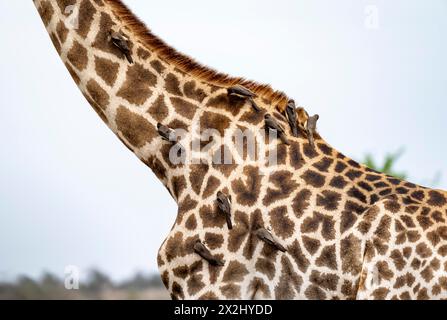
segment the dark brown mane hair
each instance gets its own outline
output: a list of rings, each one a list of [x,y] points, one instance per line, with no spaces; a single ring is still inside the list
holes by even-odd
[[[253,81],[238,77],[232,77],[226,74],[217,72],[213,69],[203,65],[197,62],[193,59],[179,52],[165,43],[165,42],[151,32],[141,20],[139,20],[121,0],[103,0],[110,5],[113,11],[117,16],[149,49],[157,54],[160,58],[172,63],[182,71],[217,86],[228,87],[238,84],[242,85],[255,93],[260,97],[265,99],[274,106],[276,106],[280,111],[284,110],[289,99],[283,92],[274,90],[270,85],[260,84]]]

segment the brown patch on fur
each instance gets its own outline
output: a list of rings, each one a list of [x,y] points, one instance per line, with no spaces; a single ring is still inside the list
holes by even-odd
[[[200,120],[200,127],[202,131],[209,129],[213,129],[217,130],[222,138],[224,137],[225,130],[229,127],[230,123],[230,119],[226,116],[218,113],[210,112],[205,112],[201,115]]]
[[[169,109],[166,105],[163,94],[162,96],[161,94],[150,107],[148,110],[148,112],[157,122],[161,122],[167,117],[169,113]],[[177,128],[171,128],[174,129],[179,129]]]
[[[311,300],[322,300],[326,299],[326,295],[324,291],[317,286],[315,285],[311,285],[305,290],[305,294],[308,299]]]
[[[286,239],[290,237],[294,232],[295,224],[288,216],[287,207],[283,206],[282,207],[278,207],[270,211],[269,215],[272,227],[276,235],[282,238],[282,239]]]
[[[134,147],[139,148],[152,141],[157,135],[155,128],[143,117],[137,114],[130,111],[122,106],[118,108],[116,118],[116,124],[119,130],[123,135]]]
[[[155,86],[157,82],[156,76],[148,70],[144,68],[141,64],[136,63],[129,67],[126,74],[126,80],[116,95],[125,99],[131,103],[138,105],[142,105],[152,94],[151,88]]]
[[[170,98],[171,102],[177,113],[186,118],[190,120],[194,117],[197,107],[193,104],[183,99],[175,97],[171,97],[173,98]]]
[[[297,239],[288,247],[288,254],[290,254],[294,260],[299,270],[304,273],[306,272],[310,264],[309,260],[306,257]]]
[[[80,79],[77,73],[71,66],[69,63],[66,63],[65,65],[71,76],[77,85],[81,84],[80,83]]]
[[[226,92],[209,99],[207,106],[212,108],[221,109],[231,112],[233,116],[237,116],[241,111],[246,103],[246,99],[241,99],[237,97],[229,96]]]
[[[310,204],[309,200],[312,194],[311,191],[307,190],[308,189],[304,189],[300,191],[299,191],[293,201],[292,204],[293,209],[295,214],[297,218],[300,218],[305,212],[308,208]]]
[[[66,41],[66,37],[67,37],[69,31],[68,30],[66,27],[64,22],[63,21],[59,21],[56,28],[56,32],[58,36],[60,41],[63,43]]]
[[[208,179],[207,183],[203,192],[203,198],[205,199],[211,196],[216,194],[217,189],[220,185],[220,180],[217,178],[213,176],[210,176]]]
[[[273,262],[268,259],[263,258],[259,258],[257,261],[255,266],[257,271],[258,271],[264,274],[271,280],[273,280],[275,273],[275,266]]]
[[[183,213],[185,213],[191,210],[195,209],[198,203],[197,201],[193,199],[188,195],[179,203],[179,211]]]
[[[321,245],[320,240],[311,238],[307,236],[302,236],[303,244],[306,249],[311,255],[315,254]]]
[[[230,283],[231,284],[227,284],[220,287],[220,289],[223,295],[228,299],[240,299],[241,297],[241,289],[239,285],[234,284]]]
[[[225,271],[223,277],[223,282],[239,282],[243,280],[244,276],[248,274],[248,270],[246,268],[241,262],[237,261],[231,261]]]
[[[180,90],[180,82],[177,77],[174,74],[170,73],[166,76],[165,81],[165,88],[167,91],[168,92],[174,95],[181,96],[182,96],[182,92]]]
[[[302,280],[294,270],[289,259],[284,255],[281,260],[281,264],[282,270],[278,285],[275,288],[275,298],[279,300],[293,299],[295,294],[295,290],[299,291],[302,284]]]
[[[119,64],[115,63],[110,60],[105,58],[95,57],[95,69],[97,73],[109,86],[113,86],[117,78],[119,68]]]
[[[54,11],[53,7],[49,1],[42,1],[37,9],[45,26],[48,26],[49,22],[50,23],[54,13]]]
[[[187,97],[195,100],[199,102],[202,102],[206,96],[206,94],[202,89],[198,88],[196,90],[196,82],[194,81],[189,81],[184,84],[183,90],[186,96]]]
[[[263,200],[263,205],[267,206],[275,202],[288,197],[298,186],[297,182],[293,178],[293,174],[288,171],[279,171],[274,173],[270,177],[270,181],[274,186],[274,188],[268,188],[266,195]]]
[[[174,282],[172,287],[172,291],[171,296],[173,300],[177,300],[184,299],[184,294],[183,289],[179,283],[175,282]]]
[[[187,287],[188,293],[189,295],[193,295],[197,293],[202,289],[205,287],[205,283],[201,280],[203,280],[203,275],[201,274],[196,273],[191,275],[187,282]]]
[[[336,270],[337,266],[336,255],[336,251],[335,245],[331,245],[323,248],[319,257],[317,258],[316,263],[317,266],[325,266],[331,269]]]
[[[75,41],[74,42],[72,46],[67,55],[67,59],[71,62],[72,65],[80,71],[84,70],[87,66],[88,62],[87,49],[80,44],[79,42]]]
[[[421,243],[416,246],[416,253],[422,258],[427,258],[431,256],[432,255],[432,251],[425,243]]]
[[[205,240],[206,244],[209,249],[216,249],[221,247],[224,241],[224,239],[222,235],[213,233],[211,232],[207,232],[205,235]]]
[[[191,183],[191,187],[196,194],[200,194],[200,192],[205,176],[209,169],[209,165],[205,164],[192,164],[190,167],[191,172],[190,170],[189,178]]]
[[[151,56],[150,52],[140,47],[140,48],[137,49],[137,55],[140,59],[145,60],[146,60]]]
[[[250,234],[250,228],[249,219],[247,214],[237,210],[234,214],[234,220],[235,224],[232,230],[229,231],[228,248],[231,252],[236,252],[241,246],[246,237]]]
[[[400,271],[405,267],[405,260],[401,252],[401,251],[397,250],[397,249],[392,251],[390,256],[393,260],[393,262],[397,270]]]
[[[181,232],[177,232],[169,238],[166,243],[165,248],[166,257],[168,262],[169,262],[178,257],[184,256],[183,243],[183,236]]]
[[[86,38],[92,24],[96,10],[89,0],[83,0],[79,8],[78,21],[78,26],[79,26],[77,30],[78,34],[82,36],[84,38]]]
[[[394,273],[393,272],[389,267],[388,263],[385,261],[380,261],[376,263],[376,267],[378,272],[379,277],[379,281],[381,281],[381,279],[390,280],[394,277]]]
[[[48,35],[50,35],[50,38],[55,48],[59,55],[61,54],[61,44],[57,36],[54,32],[52,32]]]
[[[390,290],[387,288],[378,288],[372,292],[372,296],[373,296],[375,300],[385,300]]]
[[[316,233],[321,224],[321,234],[325,240],[330,240],[335,238],[335,234],[334,221],[332,216],[326,215],[316,212],[314,212],[312,217],[308,217],[302,222],[301,227],[301,233]]]
[[[309,170],[305,172],[301,177],[307,184],[312,186],[316,188],[320,188],[324,185],[325,181],[325,177],[317,172],[312,170]]]
[[[115,46],[110,39],[110,32],[116,24],[114,23],[109,15],[103,12],[101,14],[99,26],[99,31],[92,45],[93,47],[106,52],[110,53],[114,55],[120,59],[124,59],[125,57],[118,47]]]
[[[338,205],[341,200],[341,195],[338,193],[332,191],[326,190],[321,193],[321,194],[317,196],[317,206],[320,206],[329,211],[335,211],[338,207]]]
[[[249,286],[250,291],[253,292],[252,296],[257,295],[261,295],[262,293],[262,298],[267,299],[271,297],[270,291],[268,286],[264,281],[264,280],[258,277],[254,277]]]
[[[331,165],[334,161],[333,159],[326,157],[323,158],[323,159],[313,165],[318,171],[324,172],[328,172],[328,170]]]
[[[304,163],[304,162],[301,156],[301,152],[299,143],[292,141],[290,147],[289,145],[290,149],[289,157],[290,165],[295,169],[300,169]]]
[[[427,202],[429,205],[439,207],[445,206],[447,204],[447,200],[445,195],[444,195],[438,191],[433,190],[429,192],[429,198]]]
[[[160,74],[162,74],[166,68],[164,66],[159,60],[155,60],[151,61],[150,65]]]
[[[264,113],[262,112],[253,112],[253,110],[250,110],[246,112],[240,117],[240,121],[249,123],[253,125],[257,125],[264,121]]]
[[[192,59],[178,52],[148,30],[148,28],[137,18],[133,14],[120,0],[109,0],[108,3],[111,7],[113,11],[126,27],[128,27],[134,35],[138,38],[153,52],[157,54],[160,58],[173,64],[184,73],[188,73],[197,78],[217,86],[230,87],[239,84],[249,89],[259,96],[269,101],[272,108],[277,107],[281,112],[284,111],[289,99],[284,93],[278,91],[274,91],[269,85],[262,85],[255,82],[246,80],[242,78],[233,78],[225,74],[219,73],[210,68],[203,66]]]
[[[360,239],[359,239],[353,235],[349,235],[348,237],[344,238],[341,242],[341,250],[340,248],[341,253],[342,269],[344,273],[350,273],[354,275],[359,274],[362,267],[362,263],[361,243]]]
[[[334,176],[330,182],[330,186],[331,186],[338,189],[344,189],[345,187],[348,183],[342,176]]]
[[[57,3],[62,14],[67,15],[71,14],[69,13],[71,12],[65,12],[66,8],[69,6],[75,5],[76,1],[77,0],[56,0]]]
[[[101,87],[95,80],[91,79],[87,84],[86,88],[91,97],[97,104],[101,109],[105,110],[109,103],[110,98],[107,92],[103,89]]]
[[[205,228],[211,228],[215,227],[222,228],[226,223],[225,215],[221,214],[217,208],[216,206],[207,205],[202,207],[201,207],[199,211],[199,214],[202,220],[203,226]]]
[[[108,120],[104,112],[103,108],[96,103],[86,92],[83,92],[84,97],[85,97],[88,102],[92,107],[94,110],[106,124],[108,124]],[[132,151],[131,147],[124,141],[120,138],[128,149]]]
[[[190,215],[190,217],[186,220],[185,225],[185,227],[189,230],[193,230],[197,228],[197,221],[194,215]]]
[[[310,281],[314,284],[323,289],[334,291],[336,290],[338,282],[339,277],[335,274],[329,274],[321,273],[318,271],[312,271],[311,275],[310,276]]]

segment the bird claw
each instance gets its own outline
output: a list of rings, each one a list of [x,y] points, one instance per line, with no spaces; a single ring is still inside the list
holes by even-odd
[[[287,251],[280,243],[276,241],[270,231],[264,228],[260,227],[255,231],[256,236],[261,240],[274,247],[278,250],[282,252],[286,252]]]
[[[257,95],[250,90],[241,85],[236,85],[227,89],[227,92],[229,96],[234,96],[239,97],[243,99],[248,99],[253,109],[257,112],[261,111],[261,108],[255,103],[254,99]]]

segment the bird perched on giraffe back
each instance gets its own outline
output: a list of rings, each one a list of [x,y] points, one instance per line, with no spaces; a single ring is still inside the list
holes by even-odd
[[[274,118],[269,114],[265,114],[264,119],[265,117],[265,128],[267,129],[276,131],[277,134],[279,139],[285,144],[288,145],[290,145],[290,143],[287,138],[284,130]]]
[[[293,136],[298,137],[298,132],[297,117],[296,108],[294,100],[290,99],[288,104],[286,108],[286,115],[290,126],[292,131]]]
[[[309,142],[312,148],[315,148],[315,140],[314,136],[316,132],[317,122],[319,119],[319,115],[317,114],[308,118],[307,123],[306,129],[308,137]]]

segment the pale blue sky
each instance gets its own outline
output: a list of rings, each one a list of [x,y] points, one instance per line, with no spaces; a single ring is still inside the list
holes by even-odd
[[[387,153],[405,146],[406,152],[398,163],[398,169],[408,172],[411,181],[428,185],[437,171],[445,174],[436,187],[447,189],[446,145],[447,93],[447,4],[446,0],[338,1],[256,0],[196,1],[158,1],[126,0],[128,4],[154,31],[176,48],[219,70],[269,83],[293,97],[311,112],[320,114],[319,131],[335,147],[355,159],[362,159],[369,151],[381,159]],[[0,146],[0,280],[10,279],[18,274],[39,275],[42,270],[50,270],[62,276],[66,265],[77,265],[83,270],[91,266],[98,266],[119,280],[136,270],[156,271],[156,252],[175,219],[175,203],[152,173],[129,152],[96,116],[75,86],[57,55],[31,1],[0,0],[0,23],[2,49],[0,53]],[[376,5],[379,15],[379,29],[365,28],[365,9],[366,5]]]

